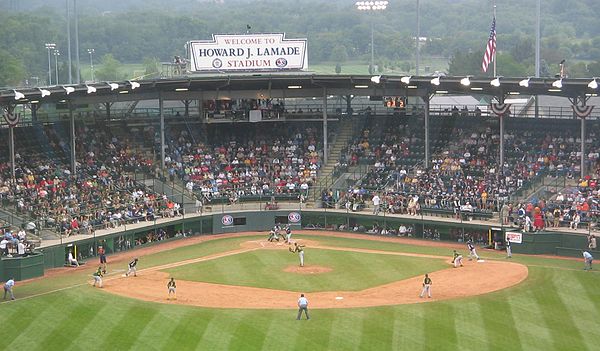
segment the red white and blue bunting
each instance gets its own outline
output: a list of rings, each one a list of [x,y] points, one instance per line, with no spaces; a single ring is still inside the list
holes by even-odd
[[[584,119],[588,117],[592,112],[594,108],[594,106],[593,105],[585,106],[586,105],[582,106],[576,104],[572,104],[572,107],[573,111],[579,118]]]
[[[491,109],[493,113],[499,116],[503,115],[507,112],[508,112],[511,106],[511,104],[501,103],[492,103],[491,105]]]
[[[21,114],[16,114],[12,113],[11,109],[9,109],[3,108],[3,115],[5,120],[10,127],[14,127],[19,123],[20,115]]]

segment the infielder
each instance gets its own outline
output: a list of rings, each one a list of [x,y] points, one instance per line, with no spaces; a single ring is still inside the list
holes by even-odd
[[[472,241],[470,239],[467,243],[467,245],[469,252],[469,261],[470,261],[474,258],[479,261],[480,259],[476,252],[476,249]]]
[[[301,295],[297,302],[299,310],[298,311],[297,320],[300,320],[302,315],[303,310],[306,316],[307,320],[310,319],[308,313],[308,301],[304,296],[304,294],[301,294]]]
[[[512,258],[512,253],[510,240],[506,239],[505,244],[507,256],[507,258]]]
[[[428,299],[429,298],[431,298],[431,289],[432,281],[428,276],[428,274],[425,274],[425,278],[424,278],[422,291],[420,295],[420,298],[423,298],[427,292]]]
[[[592,270],[592,265],[593,257],[588,251],[584,251],[582,252],[584,259],[584,264],[585,262],[584,270]]]
[[[453,258],[452,263],[454,264],[454,268],[462,267],[463,265],[462,261],[463,257],[462,255],[455,250],[453,252]]]
[[[290,246],[289,251],[294,253],[298,253],[300,262],[300,267],[304,267],[304,249],[305,245],[299,245],[297,242],[293,244],[295,245],[295,246],[293,250]]]
[[[126,274],[126,276],[128,276],[132,273],[135,275],[133,276],[137,276],[136,271],[136,266],[138,262],[138,258],[134,258],[134,260],[129,263],[128,266],[128,270]]]
[[[93,274],[94,282],[93,286],[95,287],[97,282],[99,288],[102,288],[102,283],[103,285],[102,278],[103,275],[102,270],[102,266],[99,266],[97,271]]]
[[[177,299],[176,294],[176,284],[174,280],[174,278],[171,278],[167,285],[168,291],[168,299],[171,299],[171,294],[173,294],[175,300]]]
[[[12,290],[15,284],[14,278],[10,278],[9,280],[5,282],[4,287],[4,299],[6,299],[8,293],[9,297],[10,295],[11,300],[15,300],[15,298]]]

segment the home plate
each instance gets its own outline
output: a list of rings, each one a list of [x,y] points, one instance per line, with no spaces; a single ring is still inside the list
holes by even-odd
[[[478,263],[483,263],[486,261],[484,260],[477,260]]]
[[[344,298],[340,296],[335,297],[336,300],[343,300]]]

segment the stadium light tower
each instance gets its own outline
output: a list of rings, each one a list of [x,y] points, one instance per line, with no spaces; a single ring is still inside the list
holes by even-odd
[[[53,54],[55,58],[55,78],[56,80],[55,84],[58,85],[59,83],[59,77],[58,62],[58,58],[60,55],[60,51],[57,49],[56,48],[53,52]]]
[[[358,1],[354,4],[359,11],[367,11],[373,13],[380,11],[386,10],[389,1]],[[371,49],[370,74],[376,73],[374,71],[375,66],[374,65],[374,35],[373,20],[371,17]]]
[[[88,55],[89,53],[90,61],[91,79],[92,82],[95,81],[94,73],[93,56],[93,55],[95,51],[93,48],[89,48],[91,49],[87,49]]]
[[[51,50],[52,50],[56,48],[56,44],[54,43],[46,43],[45,46],[46,50],[47,48],[48,56],[48,85],[52,85],[51,65]]]

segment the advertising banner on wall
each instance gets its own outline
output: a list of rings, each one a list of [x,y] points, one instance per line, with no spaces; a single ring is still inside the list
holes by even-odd
[[[522,242],[522,233],[518,232],[506,232],[506,241],[510,241],[512,243],[516,243],[521,244]]]
[[[187,42],[190,56],[190,70],[194,72],[256,71],[304,70],[308,68],[307,39],[286,39],[284,33],[276,33],[272,34],[214,35],[212,40],[200,40]]]

